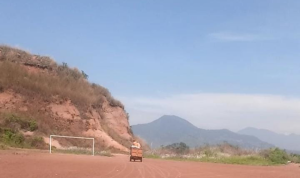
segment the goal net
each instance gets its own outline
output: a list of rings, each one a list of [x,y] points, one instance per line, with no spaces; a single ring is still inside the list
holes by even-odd
[[[63,152],[67,152],[72,153],[72,152],[77,153],[84,152],[88,151],[89,153],[90,151],[93,156],[95,155],[95,140],[94,138],[82,137],[67,136],[57,135],[50,135],[49,146],[49,152],[52,153],[54,149],[57,150],[59,150]],[[61,140],[59,139],[64,139],[65,141],[63,142],[67,142],[68,143],[67,146],[60,146],[60,148],[56,148],[58,142],[57,141],[57,140]],[[75,146],[69,143],[72,139],[74,143],[74,139],[76,139],[82,144],[80,145],[84,145],[84,147],[76,145],[77,146]],[[54,141],[55,143],[56,141],[56,146],[55,145]],[[65,140],[70,140],[68,141]]]

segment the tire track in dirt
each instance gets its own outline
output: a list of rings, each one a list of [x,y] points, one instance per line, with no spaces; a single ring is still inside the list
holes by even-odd
[[[156,178],[155,171],[154,173],[153,169],[148,166],[146,162],[146,164],[144,166],[146,176],[150,178],[151,177],[152,178]]]
[[[100,175],[106,177],[112,175],[110,174],[114,174],[115,170],[117,170],[117,167],[120,165],[116,165],[116,166],[112,168],[112,170],[107,173],[103,175]]]
[[[159,178],[161,175],[162,174],[158,171],[157,170],[154,165],[145,165],[145,166],[153,176],[153,178]]]
[[[139,167],[141,167],[141,169],[138,169],[139,173],[139,174],[141,177],[139,178],[146,178],[145,170],[145,166],[144,165]]]
[[[167,172],[168,176],[168,177],[173,178],[180,178],[182,174],[179,170],[174,168],[175,167],[170,166],[167,164],[163,164],[159,166],[158,165],[159,169],[161,169]]]
[[[169,177],[168,174],[171,174],[167,171],[166,170],[168,169],[162,169],[156,165],[152,165],[152,168],[154,171],[155,172],[160,176],[163,178],[168,178]]]
[[[115,170],[115,171],[114,175],[113,175],[109,177],[106,178],[118,178],[120,174],[121,175],[123,175],[120,177],[124,177],[122,176],[126,175],[127,170],[126,172],[126,170],[128,166],[128,164],[129,163],[125,162],[125,160],[122,160],[122,165],[120,169]]]
[[[168,171],[172,173],[175,172],[173,173],[177,172],[176,173],[175,175],[170,174],[172,175],[169,177],[174,178],[181,178],[182,174],[179,170],[178,172],[178,169],[173,168],[175,167],[170,166],[166,167],[168,166],[163,166],[166,170],[170,170]]]
[[[134,175],[136,170],[134,166],[133,165],[129,163],[127,171],[128,173],[127,172],[124,176],[123,174],[123,178],[131,178],[132,176],[133,175]]]
[[[129,178],[136,177],[138,175],[139,178],[146,178],[145,168],[145,164],[143,163],[129,163],[129,164],[131,168],[130,174],[123,178]]]
[[[169,166],[164,165],[160,164],[151,164],[144,162],[146,163],[145,166],[148,170],[150,172],[151,172],[152,177],[163,178],[180,178],[181,176],[181,172]]]

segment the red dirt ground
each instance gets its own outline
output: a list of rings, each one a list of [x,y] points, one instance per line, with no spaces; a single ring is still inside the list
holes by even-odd
[[[29,151],[8,151],[0,151],[0,178],[200,178],[198,177],[207,178],[300,178],[300,169],[299,165],[292,164],[284,166],[271,166],[267,167],[257,166],[227,165],[221,164],[205,163],[191,162],[169,161],[162,160],[144,159],[142,163],[138,162],[129,162],[129,156],[122,155],[118,155],[114,157],[110,157],[79,155],[52,154]]]

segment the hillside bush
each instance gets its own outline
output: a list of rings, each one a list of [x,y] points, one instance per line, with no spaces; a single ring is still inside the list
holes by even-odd
[[[43,138],[34,136],[24,137],[22,133],[16,130],[15,130],[8,128],[4,128],[0,127],[0,145],[4,145],[3,148],[7,146],[13,147],[24,148],[34,148],[45,149],[46,147],[46,143],[45,143]]]
[[[34,131],[38,129],[38,126],[36,121],[32,119],[22,118],[22,117],[15,114],[5,114],[4,117],[4,125],[10,128],[15,130],[22,129],[28,131]]]
[[[30,146],[30,147],[34,148],[38,148],[41,149],[45,148],[46,145],[43,138],[41,137],[32,137],[34,138],[30,138],[28,142],[29,142]]]
[[[290,161],[294,163],[300,163],[300,155],[296,154],[291,154],[290,157]]]
[[[1,138],[2,138],[2,142],[10,146],[15,146],[19,147],[22,146],[25,140],[24,136],[21,134],[10,129],[3,129],[3,132]]]
[[[29,129],[30,131],[34,131],[38,129],[38,126],[36,121],[35,120],[31,120],[30,122],[29,120]]]
[[[289,156],[287,152],[278,148],[274,148],[276,149],[271,149],[263,151],[261,154],[263,157],[273,162],[273,163],[280,164],[286,164],[289,160],[290,157]]]

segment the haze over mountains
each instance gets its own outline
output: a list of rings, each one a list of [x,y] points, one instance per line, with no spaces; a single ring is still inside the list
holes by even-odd
[[[182,142],[186,143],[189,147],[197,147],[209,144],[210,145],[220,144],[225,142],[245,148],[254,148],[252,149],[261,148],[269,148],[274,146],[270,144],[265,142],[264,142],[253,136],[245,135],[241,135],[230,131],[225,129],[219,130],[207,130],[199,128],[193,125],[189,122],[179,117],[175,116],[166,115],[150,123],[134,125],[131,127],[134,134],[140,137],[146,141],[152,148],[156,148],[162,145],[168,145],[174,143]]]
[[[249,127],[239,131],[238,133],[241,134],[254,136],[258,138],[263,141],[267,142],[276,146],[277,147],[284,149],[286,149],[292,151],[300,151],[300,135],[292,134],[288,135],[280,134],[267,130],[262,129],[258,129]]]

